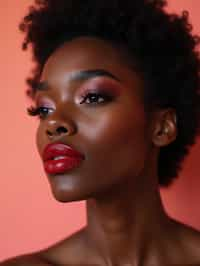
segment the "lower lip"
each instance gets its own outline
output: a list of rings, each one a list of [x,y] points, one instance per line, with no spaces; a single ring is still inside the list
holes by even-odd
[[[64,173],[79,166],[82,161],[82,159],[81,158],[71,157],[67,157],[65,158],[64,158],[56,160],[51,160],[44,162],[44,168],[47,173],[52,174],[57,174]]]

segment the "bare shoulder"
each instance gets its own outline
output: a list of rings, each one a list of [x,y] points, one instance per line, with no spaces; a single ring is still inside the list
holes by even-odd
[[[86,227],[85,227],[73,233],[65,239],[62,240],[53,245],[45,250],[41,251],[41,256],[46,260],[52,263],[52,265],[66,265],[64,266],[70,265],[68,266],[77,265],[85,265],[83,266],[90,265],[96,266],[100,265],[104,265],[105,263],[95,252],[92,247],[91,244],[88,239],[87,235],[87,231]]]
[[[44,250],[40,253],[40,254],[43,259],[48,261],[52,263],[52,265],[82,265],[83,261],[87,262],[89,257],[92,261],[92,255],[88,246],[87,240],[85,236],[85,229],[83,228],[75,232],[66,238],[58,242]],[[96,265],[96,263],[94,264],[90,264],[92,265]]]
[[[20,256],[11,258],[4,261],[0,263],[0,266],[50,266],[51,264],[47,262],[44,258],[41,257],[39,253],[35,253],[33,254],[24,255]]]
[[[82,258],[81,254],[83,253],[84,255],[85,250],[80,251],[79,247],[81,242],[84,242],[82,246],[86,246],[84,241],[82,241],[83,231],[85,230],[79,230],[73,234],[69,237],[60,241],[45,249],[34,253],[11,258],[7,260],[0,262],[0,266],[49,266],[64,265],[66,266],[71,265],[71,261],[76,262],[77,258]],[[79,254],[79,256],[76,255]]]
[[[178,232],[178,237],[177,241],[180,243],[177,243],[182,251],[183,251],[182,256],[184,256],[184,259],[189,262],[192,263],[198,263],[199,266],[200,264],[200,231],[192,227],[192,226],[181,223],[173,219],[172,220],[173,222],[177,232]]]

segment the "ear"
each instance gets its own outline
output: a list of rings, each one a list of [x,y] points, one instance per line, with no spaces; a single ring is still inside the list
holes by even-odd
[[[176,139],[177,135],[177,117],[176,112],[173,108],[169,108],[167,109],[163,109],[155,111],[154,116],[155,114],[153,121],[153,126],[152,141],[155,146],[160,147],[166,146],[171,143]]]

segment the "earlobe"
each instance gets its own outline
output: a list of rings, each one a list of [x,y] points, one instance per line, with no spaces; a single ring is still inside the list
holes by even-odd
[[[169,110],[162,112],[159,113],[155,122],[155,125],[152,138],[152,141],[155,146],[160,147],[166,146],[173,142],[176,139],[177,135],[177,119],[176,114],[169,109]]]

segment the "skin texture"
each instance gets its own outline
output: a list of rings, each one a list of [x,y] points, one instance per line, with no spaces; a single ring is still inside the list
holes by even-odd
[[[106,41],[87,37],[80,37],[64,44],[60,47],[50,56],[45,65],[41,77],[41,81],[46,82],[46,89],[37,92],[35,101],[38,106],[47,106],[52,109],[46,117],[40,120],[36,138],[38,150],[41,157],[44,148],[47,144],[60,141],[71,146],[85,155],[85,159],[79,167],[65,174],[59,175],[47,175],[51,190],[56,200],[63,202],[86,200],[87,212],[87,225],[79,231],[47,249],[31,256],[45,265],[95,265],[108,266],[169,265],[200,265],[200,233],[194,229],[180,223],[167,216],[163,207],[159,193],[157,169],[157,162],[160,148],[169,144],[176,139],[178,133],[175,120],[176,116],[175,110],[171,109],[156,110],[148,116],[145,112],[142,98],[144,85],[142,77],[131,68],[126,55],[122,53],[121,49]],[[102,103],[91,104],[86,102],[82,104],[82,92],[86,89],[96,88],[109,92],[112,96],[112,100]],[[73,79],[74,75],[79,71],[101,69],[112,73],[118,80],[105,76],[91,78],[87,80]],[[10,263],[4,265],[23,265],[25,259],[25,265],[39,265],[27,257],[20,257],[14,264]],[[67,131],[56,131],[60,127],[65,128]]]

